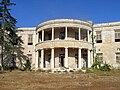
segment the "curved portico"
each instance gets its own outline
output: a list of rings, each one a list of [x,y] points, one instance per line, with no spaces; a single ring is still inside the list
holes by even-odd
[[[41,68],[57,68],[61,67],[72,68],[78,68],[80,69],[84,67],[90,67],[92,63],[91,58],[91,52],[92,46],[91,44],[92,24],[90,21],[86,21],[70,19],[57,19],[55,20],[51,20],[43,23],[39,25],[38,24],[37,31],[37,39],[35,47],[36,51],[36,64],[35,62],[36,69]]]

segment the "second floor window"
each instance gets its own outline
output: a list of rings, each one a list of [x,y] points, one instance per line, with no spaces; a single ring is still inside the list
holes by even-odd
[[[101,31],[97,31],[96,34],[96,43],[102,43],[102,38]]]
[[[33,34],[29,34],[28,37],[28,45],[33,45]]]
[[[79,37],[78,32],[75,32],[75,40],[79,40]]]
[[[59,39],[65,39],[65,32],[60,32]]]
[[[85,29],[81,29],[81,40],[86,41],[88,41],[87,30]]]
[[[120,42],[120,30],[115,30],[115,42]]]

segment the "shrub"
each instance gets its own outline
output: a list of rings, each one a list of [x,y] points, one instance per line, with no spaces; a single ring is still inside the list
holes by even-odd
[[[102,63],[98,61],[97,58],[96,56],[95,61],[92,66],[93,69],[100,69],[101,64]]]
[[[24,70],[31,70],[31,64],[29,60],[28,59],[24,65]]]
[[[103,66],[100,66],[100,70],[103,71],[110,71],[111,70],[111,66],[110,65],[105,63]]]
[[[92,69],[95,69],[103,71],[110,71],[111,70],[111,66],[110,65],[105,63],[103,65],[102,63],[98,61],[97,57],[96,56],[95,61],[92,66]]]

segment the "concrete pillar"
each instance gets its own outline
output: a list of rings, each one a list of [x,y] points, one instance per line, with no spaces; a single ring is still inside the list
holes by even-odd
[[[67,35],[68,37],[67,32],[67,27],[65,27],[65,40],[67,40]]]
[[[39,33],[36,33],[36,43],[40,42],[39,41]]]
[[[65,62],[64,60],[65,64],[65,67],[68,68],[68,48],[65,48]]]
[[[45,67],[44,66],[44,51],[45,50],[41,49],[41,68]]]
[[[92,67],[91,66],[90,59],[90,50],[88,50],[88,68]]]
[[[36,53],[35,48],[32,54],[34,54],[32,56],[31,69],[36,69]]]
[[[42,43],[44,40],[44,30],[42,30]]]
[[[78,68],[81,69],[82,67],[81,54],[81,48],[79,48],[78,51]]]
[[[79,27],[79,40],[81,40],[81,31]]]
[[[87,30],[88,42],[90,41],[89,30]]]
[[[52,42],[54,39],[54,27],[52,27]]]
[[[51,68],[54,68],[54,48],[52,48],[51,51]]]
[[[94,62],[93,61],[93,51],[90,51],[90,56],[91,64],[92,66]]]
[[[38,70],[38,56],[39,52],[37,51],[36,50],[36,55],[35,66],[35,70]]]

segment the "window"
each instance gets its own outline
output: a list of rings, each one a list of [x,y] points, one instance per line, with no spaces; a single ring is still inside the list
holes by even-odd
[[[27,54],[28,58],[29,61],[32,62],[32,54]]]
[[[39,36],[38,41],[39,42],[43,41],[42,40],[42,31],[40,31],[38,35]]]
[[[75,32],[75,40],[79,40],[78,32]]]
[[[51,40],[52,38],[52,34],[50,32],[48,35],[48,40]]]
[[[77,66],[78,69],[78,54],[75,54],[75,63]]]
[[[87,32],[87,30],[85,29],[81,29],[81,40],[86,41],[88,41]]]
[[[28,45],[32,45],[33,43],[33,34],[29,34],[28,37]]]
[[[115,42],[120,42],[120,30],[115,30]]]
[[[116,53],[116,62],[119,63],[120,63],[120,53]]]
[[[97,58],[99,62],[103,63],[103,53],[97,53]]]
[[[96,43],[102,43],[102,38],[101,31],[97,31],[96,34]]]
[[[65,32],[60,32],[59,39],[65,39]]]

